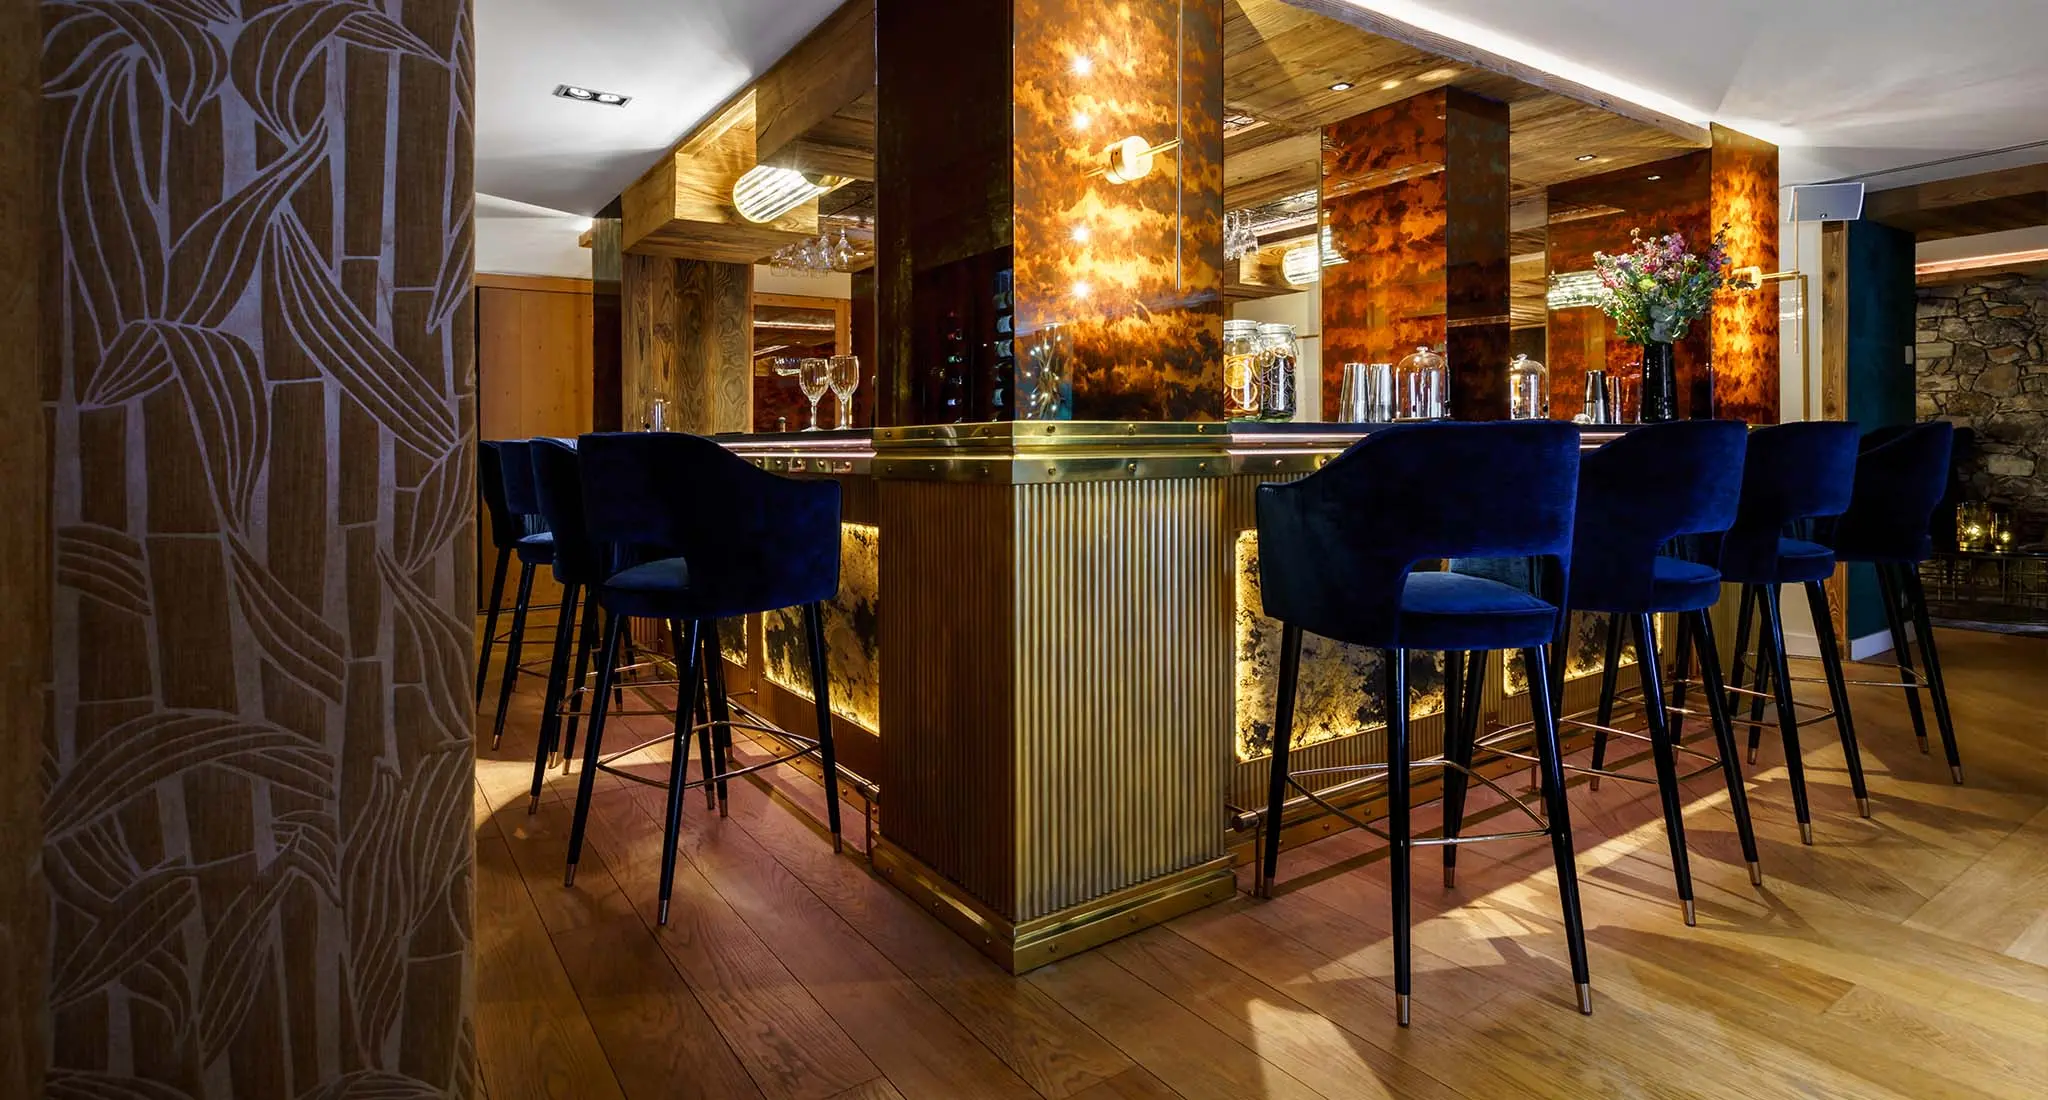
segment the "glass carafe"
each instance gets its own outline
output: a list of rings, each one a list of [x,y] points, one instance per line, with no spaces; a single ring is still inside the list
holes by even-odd
[[[1401,359],[1395,366],[1395,381],[1398,418],[1402,420],[1440,420],[1448,417],[1446,360],[1444,356],[1426,347],[1418,346],[1415,352]]]
[[[1259,371],[1259,325],[1256,321],[1232,319],[1224,322],[1224,360],[1225,418],[1235,420],[1256,419],[1260,416],[1261,394]]]
[[[1541,419],[1549,416],[1549,396],[1547,368],[1539,361],[1531,359],[1525,354],[1517,354],[1508,366],[1507,376],[1511,419]]]
[[[1270,421],[1291,421],[1295,415],[1298,397],[1297,386],[1299,347],[1294,327],[1286,324],[1268,323],[1258,325],[1259,418]]]

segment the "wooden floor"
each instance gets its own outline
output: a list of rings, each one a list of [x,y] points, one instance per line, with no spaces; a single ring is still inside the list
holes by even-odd
[[[573,782],[556,773],[538,816],[525,813],[537,690],[522,690],[503,750],[478,761],[478,1044],[491,1100],[525,1097],[1080,1098],[1423,1097],[2048,1097],[2048,640],[1942,633],[1969,785],[1951,786],[1944,763],[1916,751],[1899,693],[1857,688],[1854,708],[1876,807],[1873,820],[1858,819],[1829,727],[1808,727],[1817,845],[1800,846],[1773,734],[1750,784],[1767,885],[1749,885],[1716,779],[1693,780],[1687,794],[1700,927],[1681,923],[1654,789],[1621,783],[1571,790],[1597,1010],[1588,1018],[1574,1011],[1546,844],[1465,848],[1457,890],[1442,889],[1429,851],[1418,857],[1414,1027],[1394,1026],[1385,860],[1370,837],[1347,832],[1284,854],[1276,900],[1237,899],[1013,980],[868,871],[854,847],[837,858],[796,804],[820,804],[817,786],[785,774],[772,792],[735,782],[728,820],[690,801],[671,924],[654,925],[660,792],[605,777],[576,888],[561,885]]]

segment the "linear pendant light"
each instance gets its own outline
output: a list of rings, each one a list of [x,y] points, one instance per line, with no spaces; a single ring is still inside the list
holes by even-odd
[[[735,208],[744,218],[757,223],[771,222],[803,203],[834,189],[837,181],[831,177],[812,176],[792,169],[757,164],[734,183],[732,197]]]

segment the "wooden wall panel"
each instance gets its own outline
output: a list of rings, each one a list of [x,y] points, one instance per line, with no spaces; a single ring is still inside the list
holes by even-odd
[[[1458,89],[1444,87],[1323,127],[1321,202],[1333,250],[1346,261],[1323,269],[1323,407],[1337,408],[1344,362],[1396,362],[1420,346],[1447,345],[1453,415],[1467,420],[1505,417],[1505,368],[1508,355],[1508,119],[1507,106]]]
[[[0,389],[10,396],[0,407],[0,506],[10,521],[0,529],[0,577],[7,577],[8,609],[0,621],[0,760],[11,761],[0,797],[0,1097],[41,1097],[48,1016],[45,988],[47,899],[41,866],[43,791],[41,769],[30,765],[42,758],[50,648],[45,405],[34,398],[44,392],[43,360],[38,354],[45,195],[37,146],[40,100],[38,11],[32,4],[9,4],[0,17],[0,163],[0,344],[11,350],[0,362]]]
[[[642,430],[648,425],[651,398],[664,395],[672,404],[677,400],[676,383],[678,336],[676,332],[678,261],[665,257],[628,253],[622,256],[621,294],[622,322],[621,401],[623,430]]]
[[[390,6],[167,4],[94,7],[53,0],[43,6],[44,149],[51,275],[44,298],[56,577],[52,635],[54,716],[45,741],[53,1060],[49,1087],[66,1095],[219,1098],[474,1095],[471,994],[475,409],[471,296],[473,33],[467,0],[417,0]]]
[[[1781,391],[1779,284],[1770,283],[1752,292],[1722,292],[1713,303],[1710,327],[1713,369],[1711,378],[1695,388],[1694,403],[1710,393],[1716,415],[1761,425],[1778,422]],[[1779,271],[1778,150],[1776,146],[1715,124],[1712,128],[1711,225],[1727,227],[1729,261],[1737,267],[1756,266],[1765,272]]]
[[[626,253],[622,269],[622,304],[625,335],[622,359],[623,423],[628,431],[647,426],[653,397],[667,398],[672,430],[707,433],[751,430],[752,416],[751,377],[752,325],[751,266]]]
[[[478,359],[478,433],[484,439],[528,438],[542,435],[573,436],[592,430],[593,299],[586,281],[564,280],[582,285],[582,291],[481,286],[477,293]]]
[[[623,367],[623,313],[621,295],[622,241],[621,200],[614,198],[594,220],[591,234],[592,268],[592,431],[619,431],[623,425],[622,373]]]

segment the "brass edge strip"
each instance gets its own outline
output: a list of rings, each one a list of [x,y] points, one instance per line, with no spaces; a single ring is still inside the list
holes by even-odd
[[[869,855],[875,871],[1015,976],[1234,896],[1237,886],[1228,855],[1124,889],[1062,912],[1019,925],[1008,922],[884,838],[877,837]]]

